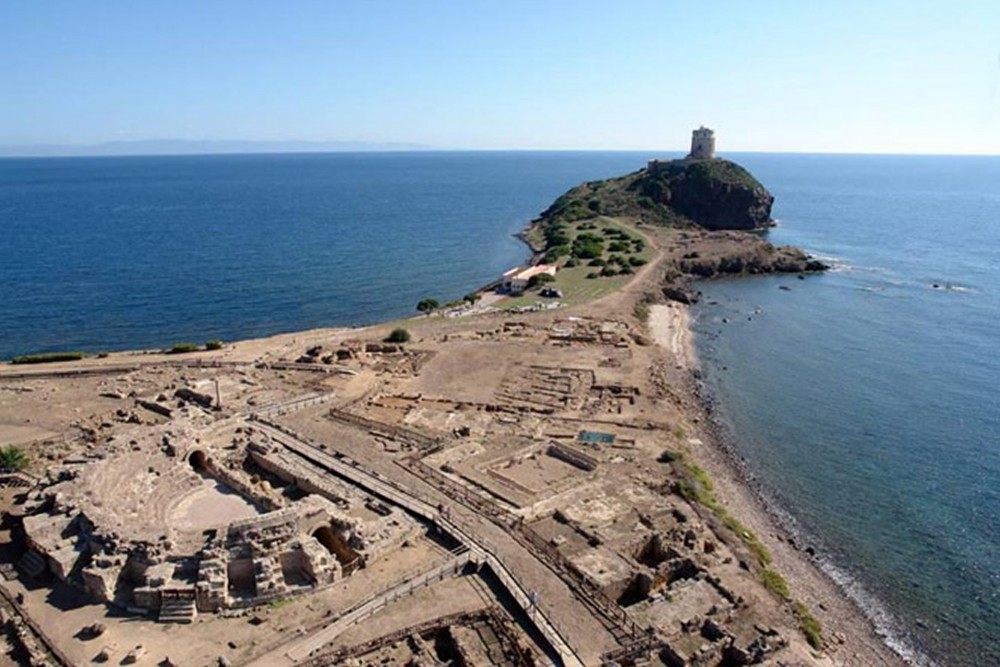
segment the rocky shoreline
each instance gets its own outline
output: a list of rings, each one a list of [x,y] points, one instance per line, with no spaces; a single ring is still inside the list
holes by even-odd
[[[695,461],[707,471],[713,482],[716,494],[726,507],[763,541],[774,557],[776,567],[785,576],[794,595],[810,606],[823,623],[827,643],[836,665],[876,665],[883,667],[906,665],[934,666],[905,643],[896,641],[888,628],[869,615],[859,599],[853,596],[832,576],[823,552],[796,528],[792,516],[771,497],[749,469],[748,463],[735,446],[737,436],[718,414],[718,403],[705,382],[694,340],[694,321],[688,304],[676,303],[657,308],[681,308],[685,310],[675,323],[683,330],[671,332],[672,341],[663,340],[653,332],[658,344],[667,349],[677,346],[679,337],[688,363],[680,370],[684,389],[681,394],[689,398],[684,408],[698,432],[692,447]],[[840,654],[842,650],[850,650],[852,654],[845,659]]]

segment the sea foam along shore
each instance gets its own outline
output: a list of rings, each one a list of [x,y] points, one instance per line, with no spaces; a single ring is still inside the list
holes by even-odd
[[[650,306],[648,324],[650,332],[658,345],[665,349],[690,382],[685,393],[693,399],[688,406],[689,417],[701,426],[698,436],[689,441],[695,459],[711,476],[716,497],[750,530],[766,545],[774,560],[774,566],[787,580],[794,597],[806,603],[823,623],[825,635],[836,665],[914,665],[922,667],[936,667],[935,663],[907,643],[897,629],[899,625],[884,607],[846,574],[820,555],[813,555],[802,549],[806,542],[789,513],[774,502],[754,479],[730,441],[734,434],[718,423],[701,379],[700,361],[694,339],[693,317],[689,306],[673,302]],[[846,637],[850,653],[836,650]]]

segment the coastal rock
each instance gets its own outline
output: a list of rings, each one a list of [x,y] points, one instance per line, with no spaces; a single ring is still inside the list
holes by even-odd
[[[750,230],[768,227],[771,223],[771,210],[774,198],[747,170],[735,163],[721,159],[686,159],[655,163],[632,185],[636,190],[656,203],[670,206],[673,210],[703,227],[711,230],[734,229]]]
[[[827,270],[827,265],[812,258],[800,249],[789,246],[778,247],[754,235],[734,233],[706,234],[699,240],[700,252],[688,254],[676,261],[676,267],[682,273],[703,278],[708,278],[723,275],[782,273],[796,273]]]
[[[692,305],[698,301],[698,294],[685,285],[681,285],[672,283],[669,283],[663,286],[662,291],[665,298],[671,301],[674,301],[688,305]]]

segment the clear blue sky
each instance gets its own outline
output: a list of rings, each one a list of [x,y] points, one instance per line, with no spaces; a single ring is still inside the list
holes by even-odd
[[[418,143],[453,148],[682,149],[692,128],[702,123],[715,128],[724,150],[945,153],[1000,153],[1000,0],[923,2],[919,0],[670,2],[649,0],[615,2],[382,0],[266,2],[251,0],[154,1],[0,0],[0,144],[83,144],[126,139],[350,140]]]

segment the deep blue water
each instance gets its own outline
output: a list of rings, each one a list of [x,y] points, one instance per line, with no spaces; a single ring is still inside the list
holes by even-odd
[[[870,607],[894,612],[902,627],[885,618],[885,625],[944,665],[1000,665],[1000,407],[1000,158],[813,156],[746,156],[740,159],[776,196],[774,214],[783,225],[770,233],[771,241],[795,244],[835,259],[835,271],[802,281],[784,276],[703,284],[706,303],[697,310],[697,340],[710,387],[720,401],[723,421],[732,427],[734,444],[755,476],[825,550],[839,574]]]
[[[721,399],[721,417],[739,437],[733,441],[754,474],[870,608],[888,609],[887,626],[948,666],[1000,663],[1000,512],[1000,158],[736,155],[777,197],[774,214],[784,223],[769,236],[836,259],[837,271],[803,281],[786,277],[706,283],[706,303],[696,310],[697,341],[710,388]],[[0,160],[0,356],[47,350],[145,348],[218,337],[229,340],[318,326],[360,324],[407,315],[420,298],[455,299],[527,256],[514,234],[564,190],[584,180],[613,176],[644,166],[647,153],[546,153],[502,152],[39,159]]]
[[[0,159],[0,356],[61,349],[108,350],[165,346],[180,341],[202,342],[215,337],[229,340],[321,326],[370,323],[411,314],[415,303],[428,295],[443,301],[459,298],[527,257],[526,247],[512,236],[562,192],[581,181],[614,175],[644,164],[645,155],[622,153],[506,153],[404,153],[40,159]]]

